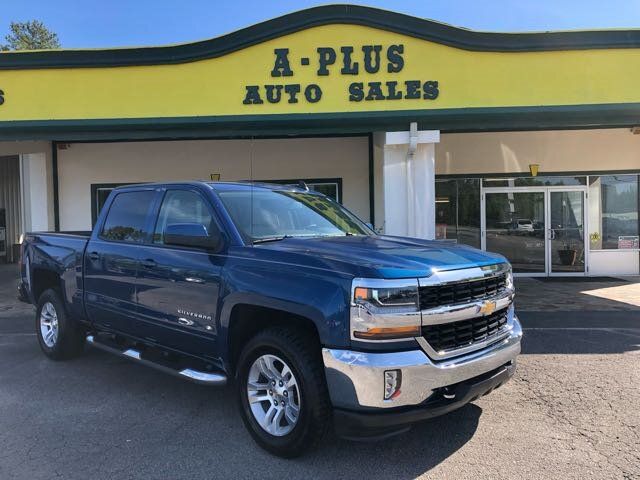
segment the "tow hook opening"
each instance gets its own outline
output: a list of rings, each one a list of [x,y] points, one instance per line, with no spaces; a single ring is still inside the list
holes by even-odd
[[[442,397],[447,400],[452,400],[456,398],[456,393],[454,389],[450,387],[443,387],[440,392]]]

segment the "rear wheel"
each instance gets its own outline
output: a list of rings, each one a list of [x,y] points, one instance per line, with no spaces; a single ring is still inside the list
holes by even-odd
[[[38,301],[36,313],[36,332],[41,349],[50,359],[61,360],[75,357],[82,353],[85,341],[84,332],[67,316],[61,297],[57,291],[51,288],[42,293]]]
[[[238,363],[236,388],[244,422],[255,441],[262,447],[273,454],[284,457],[295,457],[316,446],[328,428],[331,410],[320,353],[320,347],[312,337],[305,333],[278,327],[259,332],[245,347]]]

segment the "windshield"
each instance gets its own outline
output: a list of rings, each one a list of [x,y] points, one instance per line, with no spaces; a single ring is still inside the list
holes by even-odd
[[[358,219],[332,200],[322,195],[284,190],[249,189],[245,190],[225,191],[218,192],[225,207],[246,243],[255,243],[262,240],[292,237],[341,236],[350,235],[371,235],[372,231]]]

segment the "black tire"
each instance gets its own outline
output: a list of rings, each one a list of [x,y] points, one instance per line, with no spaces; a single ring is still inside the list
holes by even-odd
[[[326,384],[320,346],[317,341],[307,333],[282,327],[273,327],[260,332],[250,340],[241,353],[236,371],[236,389],[242,417],[246,426],[256,443],[272,454],[286,458],[296,457],[317,446],[325,434],[330,424],[331,416],[331,406]],[[300,399],[300,409],[297,421],[290,432],[283,436],[272,435],[261,427],[250,408],[247,387],[250,368],[258,358],[266,354],[274,355],[284,360],[291,370],[298,384]]]
[[[42,293],[38,300],[35,322],[36,332],[39,344],[43,352],[50,358],[54,360],[63,360],[72,358],[81,354],[84,350],[85,338],[85,333],[83,329],[79,328],[73,320],[69,318],[60,295],[58,291],[54,289],[49,289]],[[57,333],[54,340],[50,338],[45,339],[41,323],[41,317],[46,306],[46,312],[51,312],[52,307],[57,323]]]

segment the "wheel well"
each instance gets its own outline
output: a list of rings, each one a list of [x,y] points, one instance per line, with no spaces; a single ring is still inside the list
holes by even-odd
[[[51,270],[43,269],[34,269],[32,275],[32,291],[35,301],[37,302],[41,294],[46,290],[52,288],[59,289],[61,286],[61,280],[59,275]]]
[[[232,371],[235,371],[236,364],[243,347],[249,340],[259,332],[269,327],[278,326],[288,327],[303,331],[311,335],[318,344],[320,344],[318,331],[313,321],[306,317],[275,309],[260,306],[241,304],[234,307],[231,313],[229,333],[228,339],[230,364]]]

